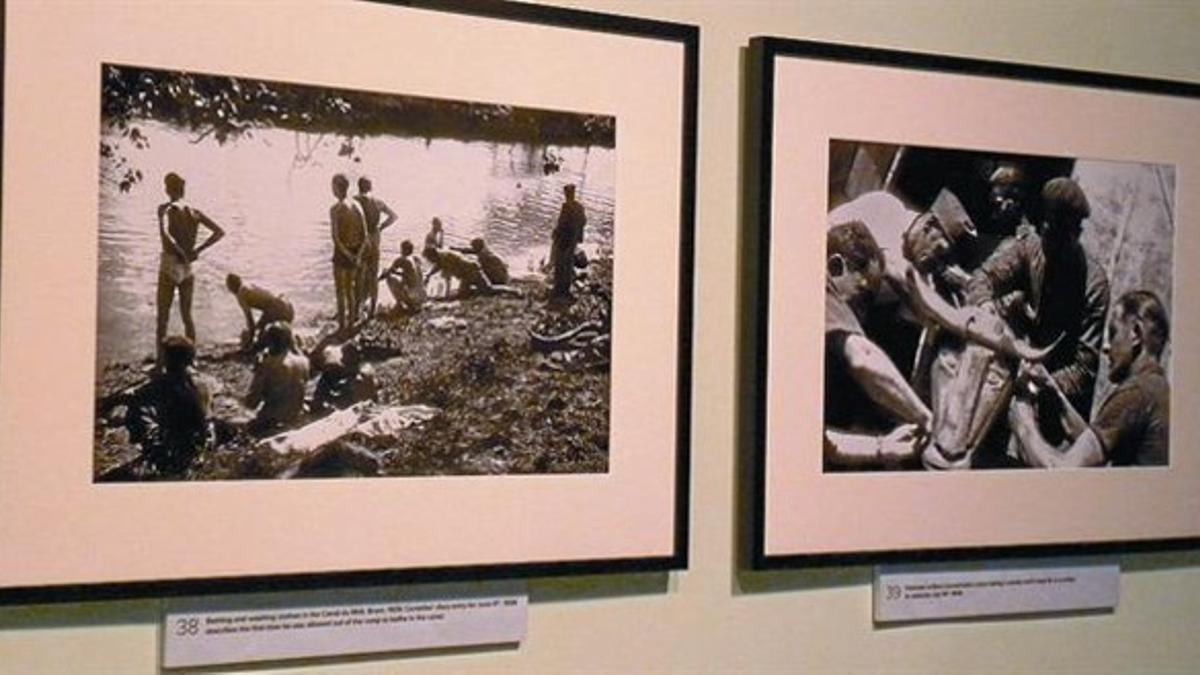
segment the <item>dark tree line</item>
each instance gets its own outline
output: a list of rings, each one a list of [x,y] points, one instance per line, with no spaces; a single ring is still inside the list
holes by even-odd
[[[352,138],[380,134],[539,144],[613,147],[615,143],[615,118],[606,116],[320,87],[233,77],[105,64],[102,68],[101,106],[102,122],[141,150],[151,141],[137,124],[148,119],[168,123],[195,134],[195,143],[210,138],[220,143],[252,134],[255,128],[278,128],[314,134],[335,134],[344,137],[343,147],[353,148]],[[112,145],[102,142],[100,152],[124,170],[119,186],[126,191],[142,176]]]

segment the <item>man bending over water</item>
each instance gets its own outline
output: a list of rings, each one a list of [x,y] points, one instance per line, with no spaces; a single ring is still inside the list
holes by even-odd
[[[524,297],[519,289],[506,285],[491,283],[478,263],[457,252],[450,250],[440,250],[426,248],[423,255],[433,264],[429,275],[440,272],[449,278],[457,279],[459,283],[458,297],[466,297],[475,293],[486,295],[508,295],[512,297]],[[446,296],[449,297],[449,283]]]
[[[224,230],[199,210],[184,203],[185,180],[172,171],[164,176],[164,185],[169,201],[159,206],[157,210],[158,227],[162,249],[157,283],[156,306],[156,361],[162,365],[163,346],[175,293],[178,288],[180,313],[186,337],[194,344],[197,337],[191,311],[194,288],[192,264],[204,250],[216,244],[224,235]],[[197,246],[198,233],[201,225],[209,230],[210,234],[204,242]]]
[[[229,291],[234,294],[246,320],[247,327],[242,336],[241,347],[246,350],[257,346],[255,342],[262,337],[261,333],[266,325],[276,321],[291,323],[294,319],[294,309],[291,303],[281,295],[276,295],[261,287],[244,283],[239,275],[231,273],[227,276],[226,285]],[[257,322],[252,318],[255,310],[261,312]]]

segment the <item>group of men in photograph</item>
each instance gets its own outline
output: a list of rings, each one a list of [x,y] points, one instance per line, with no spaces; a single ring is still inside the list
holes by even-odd
[[[374,316],[377,304],[381,237],[382,231],[394,223],[398,217],[385,202],[371,194],[373,186],[371,179],[363,175],[357,180],[358,194],[351,198],[349,194],[349,179],[340,173],[332,177],[331,186],[336,202],[331,206],[329,215],[333,247],[332,260],[337,311],[337,323],[340,330],[345,330],[357,323],[364,308],[368,317]]]
[[[825,419],[824,449],[826,469],[1046,467],[1167,464],[1170,389],[1161,362],[1170,333],[1166,306],[1152,291],[1132,290],[1111,303],[1105,270],[1084,251],[1079,239],[1092,210],[1083,188],[1070,177],[1048,179],[1034,195],[1020,168],[1003,164],[990,175],[986,221],[978,228],[955,195],[944,188],[925,212],[912,211],[889,192],[868,192],[830,211],[826,238]],[[1102,350],[1109,358],[1107,377],[1114,386],[1091,415]],[[973,357],[942,348],[952,341],[976,345]],[[975,400],[989,392],[1000,403],[990,411]],[[1030,223],[1030,197],[1039,198],[1038,223]],[[947,438],[970,438],[952,448],[940,441]],[[960,387],[952,378],[971,381]]]
[[[195,372],[196,330],[192,312],[194,289],[193,262],[226,235],[222,227],[198,209],[185,203],[185,179],[172,171],[163,181],[168,200],[157,208],[161,252],[156,297],[156,367],[150,381],[127,399],[127,424],[133,441],[143,446],[143,455],[162,472],[178,473],[189,458],[213,441],[210,386]],[[331,188],[335,201],[329,210],[337,331],[332,337],[351,335],[362,319],[376,315],[379,282],[385,282],[394,298],[397,315],[418,314],[427,300],[426,283],[437,273],[444,279],[443,296],[449,297],[453,283],[460,298],[475,294],[523,297],[522,291],[510,285],[508,265],[480,238],[472,239],[468,247],[446,247],[441,219],[434,217],[421,256],[432,268],[425,274],[409,239],[402,242],[399,255],[387,269],[380,270],[381,233],[398,219],[386,202],[372,194],[372,180],[364,175],[357,180],[358,194],[349,195],[350,181],[341,173],[332,176]],[[225,284],[245,317],[246,326],[241,335],[241,349],[257,357],[250,387],[241,401],[256,414],[246,429],[260,437],[299,425],[308,407],[317,410],[339,409],[378,394],[370,367],[363,363],[352,341],[335,346],[327,339],[309,354],[302,353],[292,328],[297,312],[286,298],[230,272]],[[552,302],[568,298],[586,217],[572,185],[564,187],[564,205],[551,234]],[[177,295],[185,336],[167,336],[169,315]],[[321,374],[313,402],[305,401],[306,385],[316,369]]]

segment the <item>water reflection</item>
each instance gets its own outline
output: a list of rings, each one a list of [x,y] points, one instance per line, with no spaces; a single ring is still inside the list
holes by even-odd
[[[612,248],[615,189],[615,150],[599,148],[566,148],[422,138],[374,137],[356,140],[353,156],[340,155],[341,138],[262,129],[247,138],[221,145],[158,124],[145,123],[151,146],[145,150],[121,149],[147,177],[126,194],[117,190],[118,173],[108,160],[102,160],[99,211],[99,362],[143,358],[152,352],[154,329],[154,293],[159,251],[155,210],[165,200],[160,177],[172,170],[187,179],[186,201],[226,228],[227,238],[202,255],[196,266],[195,316],[200,344],[235,341],[244,321],[232,297],[224,289],[224,275],[234,271],[251,282],[285,294],[295,305],[301,326],[333,318],[333,299],[328,210],[333,201],[329,187],[331,174],[371,175],[375,191],[398,215],[398,223],[383,233],[383,264],[398,254],[401,241],[410,238],[419,249],[434,215],[443,220],[447,245],[465,245],[472,237],[483,236],[517,276],[535,273],[538,263],[547,257],[552,227],[562,200],[562,185],[575,182],[588,215],[585,246]],[[547,174],[544,169],[547,155],[558,160],[558,171]],[[173,309],[170,332],[181,332],[177,308]]]

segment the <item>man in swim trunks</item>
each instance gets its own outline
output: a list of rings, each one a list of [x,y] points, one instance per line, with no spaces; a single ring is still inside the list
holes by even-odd
[[[239,275],[231,273],[227,276],[226,285],[229,291],[233,293],[246,319],[247,329],[242,335],[242,349],[250,349],[256,342],[265,326],[276,321],[291,322],[295,319],[294,307],[287,299],[280,295],[278,296],[261,287],[244,283]],[[255,310],[261,312],[257,322],[252,318]]]
[[[177,289],[179,294],[179,307],[186,337],[194,344],[196,339],[195,328],[191,312],[194,287],[192,264],[202,252],[217,243],[225,234],[223,229],[199,210],[184,203],[185,180],[175,172],[169,172],[164,178],[164,188],[170,200],[157,208],[158,229],[162,248],[157,282],[156,305],[156,361],[161,365],[171,306]],[[201,225],[211,232],[205,242],[196,245]]]
[[[336,201],[330,209],[331,234],[334,248],[332,258],[337,308],[337,321],[339,330],[345,330],[357,323],[361,281],[360,273],[367,247],[367,232],[364,215],[357,202],[347,198],[349,182],[345,175],[339,173],[332,178],[331,187]]]
[[[373,182],[366,176],[361,176],[357,182],[359,193],[354,198],[362,211],[367,231],[368,242],[362,272],[362,295],[359,299],[360,303],[369,299],[368,317],[374,315],[377,303],[380,260],[381,232],[396,221],[397,215],[383,200],[370,194]]]

